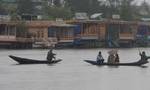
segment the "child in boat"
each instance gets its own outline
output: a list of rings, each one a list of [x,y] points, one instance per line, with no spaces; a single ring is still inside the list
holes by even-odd
[[[52,49],[50,49],[47,55],[47,61],[51,62],[52,60],[53,59],[57,59],[55,57],[56,53],[55,55],[52,51]]]
[[[100,50],[97,56],[97,62],[99,63],[103,63],[104,61],[103,57],[102,56],[101,52]]]

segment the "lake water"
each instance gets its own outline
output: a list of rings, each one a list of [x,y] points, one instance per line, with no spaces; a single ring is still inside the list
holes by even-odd
[[[82,60],[87,59],[95,60],[98,53],[98,51],[102,51],[102,55],[106,60],[108,56],[107,52],[111,49],[104,49],[100,48],[98,49],[71,49],[55,50],[53,51],[57,54],[57,58],[61,58],[64,60],[54,65],[41,64],[35,65],[16,65],[17,63],[7,56],[10,55],[10,54],[27,58],[38,59],[45,59],[48,49],[28,50],[0,50],[0,90],[150,90],[150,63],[146,64],[147,67],[126,66],[112,67],[104,66],[100,67],[88,64]],[[148,56],[149,54],[150,56],[150,51],[149,53],[150,48],[130,48],[128,49],[118,49],[121,61],[122,62],[130,62],[139,60],[139,51],[137,50],[145,50]]]

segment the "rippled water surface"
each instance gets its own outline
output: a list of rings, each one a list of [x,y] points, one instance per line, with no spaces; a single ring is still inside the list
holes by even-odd
[[[48,49],[34,50],[0,50],[0,90],[150,90],[150,63],[149,63],[145,65],[147,67],[125,66],[113,67],[103,66],[99,67],[97,66],[91,65],[83,61],[84,59],[88,59],[95,60],[99,50],[102,51],[102,55],[106,60],[108,56],[107,52],[111,49],[103,49],[99,48],[101,49],[71,49],[55,50],[53,51],[57,54],[57,58],[61,58],[64,60],[54,65],[41,64],[35,65],[17,65],[17,62],[13,61],[12,59],[7,56],[10,55],[10,54],[27,58],[38,59],[45,59]],[[139,54],[139,50],[145,50],[148,56],[149,54],[150,56],[150,48],[130,48],[128,49],[118,49],[121,61],[122,62],[129,62],[136,61],[140,58],[138,54]]]

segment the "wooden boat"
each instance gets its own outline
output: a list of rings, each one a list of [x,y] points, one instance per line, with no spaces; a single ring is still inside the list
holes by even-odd
[[[60,59],[56,60],[54,60],[50,62],[46,60],[36,60],[24,58],[19,57],[11,55],[8,56],[20,64],[54,64],[59,62],[63,60]]]
[[[138,62],[125,63],[109,63],[103,62],[105,63],[99,63],[96,61],[88,60],[84,60],[84,61],[93,65],[97,65],[100,66],[104,65],[111,66],[141,66],[148,63],[148,61],[146,62],[142,62],[136,61]]]

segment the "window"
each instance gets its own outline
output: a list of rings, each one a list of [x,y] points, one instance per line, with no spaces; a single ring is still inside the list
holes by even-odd
[[[55,33],[56,29],[54,28],[49,28],[48,31],[48,37],[55,37]]]
[[[5,34],[6,30],[6,25],[0,25],[0,35],[5,35],[6,33]]]
[[[9,35],[15,35],[16,31],[14,26],[9,26],[8,29]]]
[[[124,25],[120,25],[120,33],[132,33],[132,29],[130,25],[126,25],[122,24]]]

